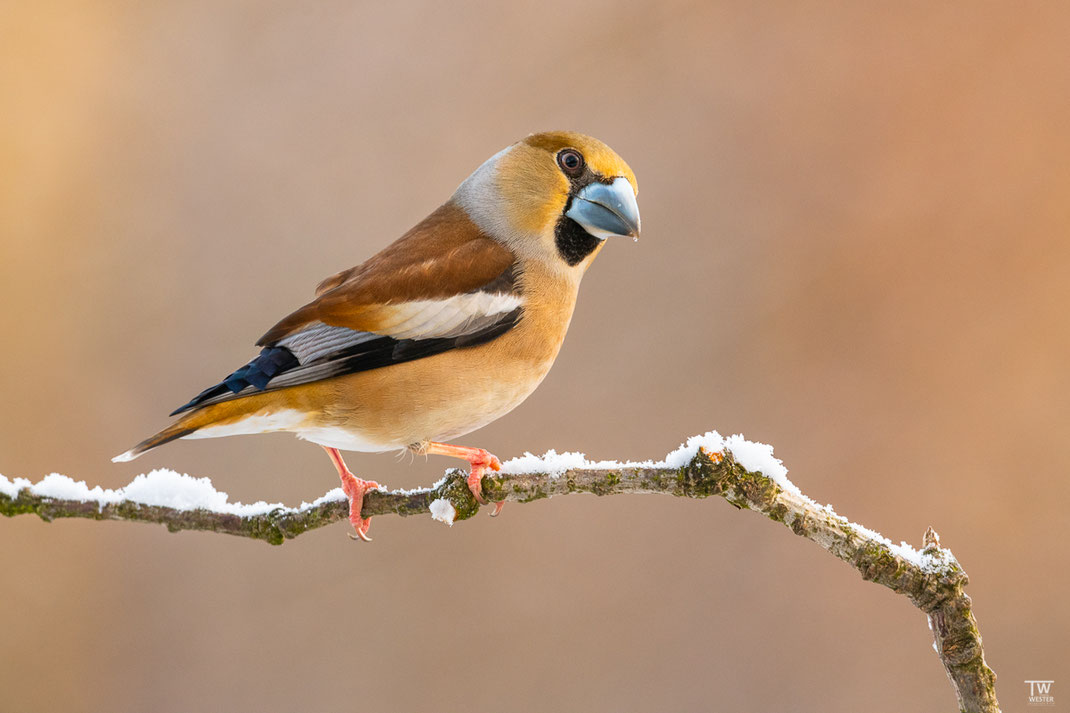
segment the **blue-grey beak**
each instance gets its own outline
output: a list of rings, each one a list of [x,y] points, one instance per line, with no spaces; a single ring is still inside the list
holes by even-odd
[[[570,208],[564,214],[580,225],[591,235],[603,240],[611,236],[639,237],[640,229],[640,215],[632,187],[628,180],[619,176],[610,184],[595,182],[581,189],[574,197]]]

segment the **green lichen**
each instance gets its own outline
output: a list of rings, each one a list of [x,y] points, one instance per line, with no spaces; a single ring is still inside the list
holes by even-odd
[[[112,506],[113,511],[124,519],[135,520],[144,519],[144,514],[140,505],[129,501],[125,501]],[[101,513],[97,519],[101,519],[104,515]]]
[[[878,543],[864,541],[855,556],[855,565],[865,580],[872,581],[882,581],[891,582],[899,576],[902,565],[901,561],[897,558],[884,546]],[[851,533],[851,528],[844,528],[844,533]]]
[[[769,514],[777,504],[777,500],[781,490],[771,479],[761,474],[745,470],[738,466],[733,467],[735,484],[747,500],[750,505]]]
[[[717,494],[739,509],[758,509],[772,519],[787,524],[788,508],[777,501],[781,489],[770,479],[759,473],[747,471],[732,459],[731,454],[711,454],[700,451],[690,463],[677,471],[675,477],[678,495],[700,499]]]
[[[691,498],[704,498],[721,493],[723,489],[715,471],[714,465],[708,458],[700,454],[687,465],[677,470],[675,478],[677,487],[681,495]]]
[[[549,498],[550,494],[542,487],[538,485],[530,486],[518,486],[514,487],[513,492],[516,497],[518,502],[522,503],[526,503]]]
[[[273,545],[282,545],[286,538],[283,533],[276,524],[273,516],[279,511],[276,511],[264,517],[250,518],[249,521],[248,531],[251,537],[265,541]]]
[[[455,510],[454,520],[458,521],[472,518],[478,513],[480,506],[471,492],[467,485],[467,474],[462,471],[454,470],[447,475],[447,479],[438,489],[430,493],[428,503],[438,498],[445,498],[452,504]],[[502,485],[499,481],[491,477],[484,477],[482,483],[484,498],[493,501],[503,499],[505,495]]]
[[[588,490],[593,493],[600,496],[607,495],[613,493],[617,485],[621,483],[622,477],[621,473],[614,471],[610,471],[603,477],[590,483]]]
[[[17,515],[33,513],[37,510],[36,504],[26,499],[19,497],[13,499],[5,495],[0,495],[0,514],[8,517],[12,517]]]
[[[785,504],[778,502],[766,513],[769,518],[777,522],[787,525],[787,519],[789,512],[789,510]]]

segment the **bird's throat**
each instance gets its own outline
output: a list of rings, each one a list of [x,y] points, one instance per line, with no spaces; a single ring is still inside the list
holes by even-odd
[[[603,241],[587,232],[580,224],[566,216],[562,216],[559,220],[555,229],[555,240],[559,253],[569,266],[575,266],[596,250]]]

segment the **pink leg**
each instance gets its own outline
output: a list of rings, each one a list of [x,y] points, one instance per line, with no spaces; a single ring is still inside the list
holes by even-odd
[[[476,499],[481,504],[487,504],[482,495],[482,478],[488,468],[498,472],[501,468],[501,463],[498,458],[484,449],[446,444],[434,442],[427,442],[421,450],[425,454],[443,455],[466,460],[471,466],[467,482],[469,488]],[[504,505],[504,501],[496,502],[492,517],[497,516],[501,511]]]
[[[362,519],[361,514],[364,496],[367,491],[376,489],[381,486],[375,481],[366,481],[353,475],[345,463],[340,452],[337,449],[323,446],[338,471],[341,481],[343,490],[349,499],[350,507],[350,521],[356,532],[356,536],[350,535],[353,539],[359,538],[368,542],[372,540],[366,535],[370,525],[370,517]]]

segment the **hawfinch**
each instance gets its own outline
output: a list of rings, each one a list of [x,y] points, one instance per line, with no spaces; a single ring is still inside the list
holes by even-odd
[[[392,244],[362,264],[329,277],[318,286],[315,299],[278,322],[257,343],[261,354],[172,413],[179,420],[113,460],[128,461],[151,449],[174,440],[287,431],[325,448],[338,472],[350,505],[350,522],[365,541],[370,519],[360,518],[364,494],[380,485],[353,476],[339,450],[378,452],[406,449],[418,454],[440,454],[465,460],[471,465],[468,486],[482,504],[481,479],[487,469],[500,470],[500,461],[485,449],[446,444],[509,413],[537,388],[554,362],[570,322],[582,276],[610,236],[638,236],[640,229],[636,178],[627,164],[603,142],[577,133],[551,132],[532,135],[494,155],[462,182],[450,199]]]

